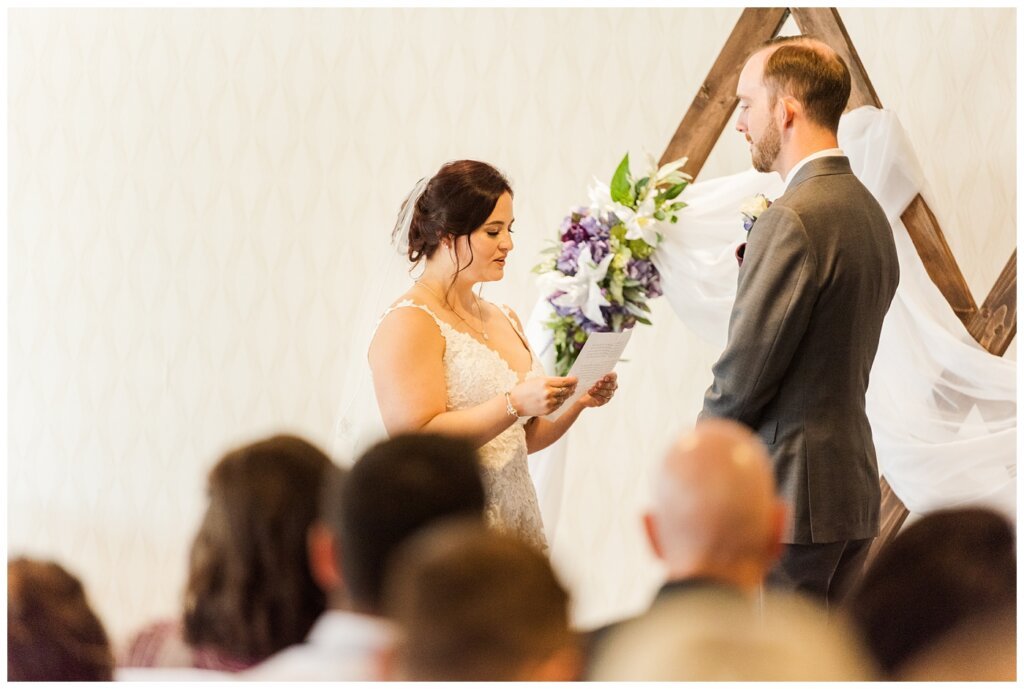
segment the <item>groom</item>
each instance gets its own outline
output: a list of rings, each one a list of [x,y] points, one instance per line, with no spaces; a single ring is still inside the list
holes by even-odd
[[[753,428],[770,451],[778,488],[790,511],[782,559],[768,577],[769,585],[798,590],[835,604],[858,576],[879,525],[880,487],[871,429],[865,411],[865,394],[882,324],[898,283],[899,269],[891,228],[881,207],[854,175],[837,141],[837,127],[850,93],[850,74],[842,59],[823,42],[801,37],[774,40],[752,54],[738,79],[739,116],[735,128],[746,136],[756,170],[776,172],[786,180],[786,192],[759,216],[749,235],[738,277],[726,348],[713,368],[714,380],[706,394],[701,416],[733,418]]]

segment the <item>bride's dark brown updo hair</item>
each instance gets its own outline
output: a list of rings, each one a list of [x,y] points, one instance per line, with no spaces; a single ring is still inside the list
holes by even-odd
[[[423,192],[416,201],[408,235],[408,258],[413,264],[432,256],[444,238],[468,235],[483,224],[492,212],[500,196],[506,192],[512,195],[512,189],[506,177],[494,167],[486,163],[473,160],[461,160],[447,163],[429,180]],[[409,199],[406,199],[399,216],[399,226]],[[396,225],[396,232],[402,231]]]

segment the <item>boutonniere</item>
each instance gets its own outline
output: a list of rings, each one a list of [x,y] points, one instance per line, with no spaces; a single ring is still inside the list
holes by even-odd
[[[772,202],[767,199],[762,193],[748,199],[741,205],[740,210],[743,217],[743,229],[749,233],[760,215],[772,205]]]

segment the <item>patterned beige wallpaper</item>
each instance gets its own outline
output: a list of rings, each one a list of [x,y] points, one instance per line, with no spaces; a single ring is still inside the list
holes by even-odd
[[[202,509],[204,473],[226,448],[280,428],[297,431],[326,446],[352,348],[348,335],[361,292],[382,252],[401,199],[416,180],[450,158],[479,157],[505,168],[516,186],[517,246],[507,279],[487,293],[527,313],[538,293],[527,270],[568,207],[584,199],[591,176],[608,177],[624,150],[661,152],[738,16],[739,9],[555,10],[28,10],[9,13],[9,283],[8,551],[57,557],[81,574],[116,638],[154,616],[173,613],[179,604],[187,547]],[[1016,243],[1015,9],[894,10],[844,9],[841,14],[884,103],[900,115],[929,174],[946,234],[976,295],[983,297]],[[707,352],[698,352],[686,380],[668,381],[658,403],[688,413],[707,378]],[[740,138],[728,131],[703,173],[707,177],[739,170],[749,162]],[[663,439],[647,439],[633,450],[654,454]]]

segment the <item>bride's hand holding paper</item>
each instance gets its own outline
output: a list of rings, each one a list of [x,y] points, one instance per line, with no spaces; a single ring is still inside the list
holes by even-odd
[[[510,403],[520,416],[543,416],[556,410],[575,393],[578,381],[577,377],[538,377],[528,379],[515,387],[510,393]]]
[[[613,370],[631,336],[631,329],[620,332],[595,332],[590,334],[584,346],[569,372],[569,376],[575,376],[586,393],[578,393],[570,397],[567,404],[548,414],[547,418],[553,422],[578,402],[585,408],[598,407],[608,403],[617,387],[617,377]]]
[[[602,406],[608,403],[614,395],[617,388],[617,373],[611,372],[599,379],[578,401],[583,407],[593,408]]]

